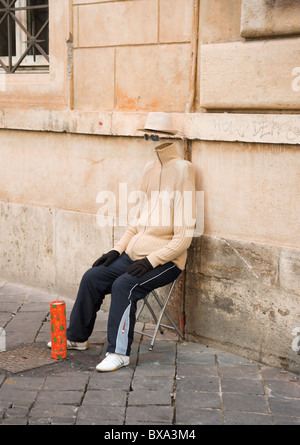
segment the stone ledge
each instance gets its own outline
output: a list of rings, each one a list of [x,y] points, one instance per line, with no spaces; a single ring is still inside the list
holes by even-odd
[[[285,144],[300,145],[300,114],[247,114],[225,113],[172,113],[174,124],[179,130],[179,137],[185,134],[186,138],[193,140],[205,140],[212,141],[262,143]],[[53,110],[41,110],[4,108],[0,110],[0,129],[37,131],[95,135],[106,136],[122,136],[138,137],[143,135],[136,128],[142,128],[146,119],[147,112],[131,112],[87,111],[67,110],[63,111]]]
[[[277,36],[281,37],[287,35],[299,35],[300,31],[299,18],[300,14],[299,3],[297,0],[282,1],[283,0],[274,0],[271,2],[267,0],[251,0],[253,1],[242,0],[241,31],[241,36],[247,38],[273,37]]]

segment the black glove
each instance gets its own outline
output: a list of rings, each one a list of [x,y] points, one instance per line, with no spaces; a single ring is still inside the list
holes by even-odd
[[[129,268],[127,269],[127,273],[131,274],[133,276],[140,277],[144,274],[154,268],[146,257],[144,259],[138,260],[131,264]]]
[[[118,251],[114,250],[112,250],[107,253],[103,254],[99,259],[95,261],[92,267],[96,267],[102,264],[105,266],[107,266],[117,259],[119,256],[120,255]]]

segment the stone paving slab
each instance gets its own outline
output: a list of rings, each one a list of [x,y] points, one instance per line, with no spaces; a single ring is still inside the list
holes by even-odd
[[[126,417],[126,424],[132,425],[136,424],[140,424],[144,422],[152,423],[154,425],[158,423],[163,424],[172,425],[174,413],[173,407],[169,405],[164,406],[158,405],[145,405],[136,407],[130,406],[127,408]]]
[[[163,405],[172,406],[172,401],[174,397],[174,393],[168,388],[152,389],[139,388],[129,392],[128,401],[128,406]]]
[[[99,311],[89,349],[85,351],[68,351],[66,360],[52,361],[47,365],[16,373],[0,369],[0,425],[114,425],[119,426],[146,425],[176,426],[219,425],[300,425],[300,396],[299,375],[260,364],[235,355],[199,344],[180,341],[172,334],[158,336],[153,351],[149,351],[150,339],[136,333],[130,365],[113,373],[99,373],[94,368],[104,356],[107,341],[106,336],[107,313]],[[61,297],[40,290],[0,280],[0,322],[6,333],[6,349],[14,350],[22,346],[37,345],[51,355],[46,345],[50,338],[49,302]],[[153,331],[154,327],[149,324],[139,323],[139,330]],[[74,302],[65,298],[68,319]]]
[[[226,393],[237,393],[249,395],[264,395],[265,390],[262,381],[258,379],[256,380],[244,378],[239,380],[238,385],[236,379],[228,378],[222,378],[222,390],[223,394]]]
[[[118,390],[112,389],[103,389],[99,390],[89,390],[85,393],[83,403],[82,401],[82,406],[88,405],[92,405],[96,409],[100,406],[122,406],[122,407],[126,406],[127,391]]]
[[[176,410],[176,424],[179,425],[223,425],[223,419],[222,410],[210,409],[205,409],[199,408],[196,410],[188,406],[178,406]]]
[[[224,421],[225,425],[272,425],[272,422],[270,416],[268,415],[254,413],[250,413],[229,411],[225,413],[225,417]]]
[[[202,391],[202,392],[191,390],[187,391],[177,390],[176,395],[176,406],[184,409],[186,407],[192,408],[196,410],[199,408],[217,409],[222,410],[222,401],[219,392],[206,392]]]

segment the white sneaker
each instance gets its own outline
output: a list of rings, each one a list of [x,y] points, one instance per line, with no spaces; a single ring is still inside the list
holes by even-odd
[[[67,349],[73,349],[82,351],[87,349],[89,348],[89,344],[88,341],[82,342],[75,342],[68,340],[67,341]],[[51,342],[48,342],[47,345],[50,349],[51,347]]]
[[[107,372],[116,370],[124,366],[130,365],[129,364],[129,357],[124,355],[113,353],[106,353],[106,355],[105,359],[96,366],[96,370],[102,372]]]

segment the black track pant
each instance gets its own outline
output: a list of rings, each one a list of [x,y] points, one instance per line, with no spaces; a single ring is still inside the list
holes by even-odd
[[[77,298],[75,302],[71,313],[69,326],[67,330],[67,338],[72,341],[82,342],[88,340],[93,330],[94,325],[97,313],[106,295],[111,293],[111,304],[109,313],[107,330],[108,344],[107,352],[113,352],[129,356],[133,339],[136,314],[136,305],[137,301],[146,297],[152,290],[166,285],[173,281],[180,275],[181,271],[173,262],[169,262],[163,265],[159,265],[139,278],[130,275],[126,271],[133,262],[127,254],[123,253],[120,257],[108,266],[101,265],[90,269],[83,275],[79,288]]]

